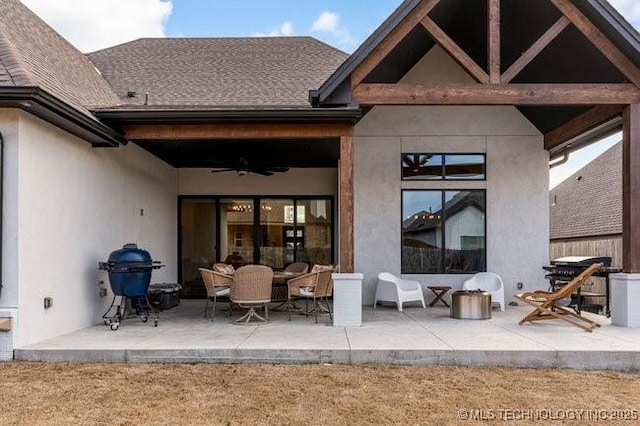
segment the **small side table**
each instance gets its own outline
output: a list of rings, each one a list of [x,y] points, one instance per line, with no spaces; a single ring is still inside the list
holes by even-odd
[[[443,298],[443,297],[448,291],[452,289],[452,287],[448,286],[427,286],[427,288],[433,292],[435,296],[435,298],[429,303],[429,307],[434,307],[438,301],[442,302],[446,307],[449,307],[449,305]]]

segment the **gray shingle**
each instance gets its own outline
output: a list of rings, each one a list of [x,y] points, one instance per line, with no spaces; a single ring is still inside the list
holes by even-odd
[[[119,100],[108,84],[100,75],[91,62],[80,52],[27,8],[18,0],[0,0],[0,85],[9,86],[38,86],[83,112],[90,115],[87,109],[92,108],[118,105]]]
[[[149,107],[228,107],[309,107],[308,91],[319,87],[349,55],[310,37],[269,37],[265,38],[189,38],[141,39],[89,54],[90,58],[121,99],[132,106],[144,104],[146,92]],[[125,98],[129,90],[137,93],[137,98]]]
[[[554,239],[586,237],[591,236],[620,234],[622,230],[622,144],[618,143],[550,191],[550,238]]]

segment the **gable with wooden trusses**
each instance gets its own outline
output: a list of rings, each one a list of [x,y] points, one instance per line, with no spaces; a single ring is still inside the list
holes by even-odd
[[[406,0],[318,90],[311,93],[312,100],[317,107],[346,105],[359,106],[365,111],[376,105],[514,105],[545,137],[545,147],[553,154],[561,151],[569,143],[576,144],[575,137],[591,130],[590,139],[619,129],[623,105],[640,103],[640,34],[604,0]],[[471,83],[421,85],[400,83],[402,77],[435,46],[439,46],[475,80]]]

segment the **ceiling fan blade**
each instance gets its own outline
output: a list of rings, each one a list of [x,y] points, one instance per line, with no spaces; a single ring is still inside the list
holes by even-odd
[[[290,169],[287,167],[271,167],[267,168],[268,171],[276,173],[281,173],[288,172]]]
[[[272,176],[274,173],[272,171],[263,169],[251,169],[250,172],[261,175],[266,176]]]
[[[218,168],[220,169],[215,169],[211,170],[211,173],[219,173],[232,171],[236,171],[236,169],[232,168]]]

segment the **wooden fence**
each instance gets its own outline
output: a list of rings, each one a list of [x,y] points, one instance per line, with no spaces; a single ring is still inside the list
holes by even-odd
[[[622,268],[622,237],[617,237],[612,237],[576,240],[554,241],[550,241],[550,260],[562,257],[571,256],[606,256],[612,258],[611,267]],[[583,285],[583,290],[601,294],[605,293],[605,282],[604,278],[592,278]],[[585,303],[602,303],[601,299],[590,300],[586,298]]]
[[[612,267],[622,268],[622,236],[618,237],[613,237],[593,239],[553,241],[550,242],[550,260],[562,257],[571,256],[607,256],[612,258]]]

